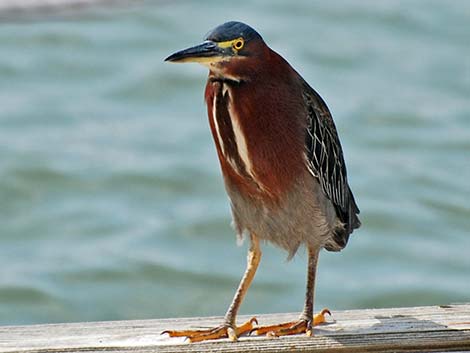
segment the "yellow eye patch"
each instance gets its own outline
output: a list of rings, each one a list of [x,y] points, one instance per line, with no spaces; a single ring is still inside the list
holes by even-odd
[[[244,39],[241,37],[236,39],[217,43],[217,45],[221,48],[226,48],[231,47],[236,51],[240,50],[243,48],[244,44]]]
[[[232,45],[233,49],[237,50],[241,50],[243,48],[244,44],[244,39],[242,38],[238,38],[237,40],[233,41]]]

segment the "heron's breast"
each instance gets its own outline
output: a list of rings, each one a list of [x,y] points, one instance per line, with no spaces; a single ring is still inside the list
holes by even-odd
[[[282,126],[277,126],[278,122],[270,121],[269,112],[259,110],[257,106],[251,103],[255,97],[251,96],[232,83],[217,82],[209,82],[206,91],[206,98],[211,129],[217,149],[225,179],[243,191],[274,196],[280,195],[289,185],[295,177],[295,170],[299,168],[296,158],[291,157],[293,145],[285,135]]]

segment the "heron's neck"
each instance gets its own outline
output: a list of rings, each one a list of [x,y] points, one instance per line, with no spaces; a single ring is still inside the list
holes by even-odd
[[[210,73],[208,79],[211,82],[219,82],[222,84],[226,84],[232,86],[238,86],[244,82],[243,80],[226,77],[217,76]]]

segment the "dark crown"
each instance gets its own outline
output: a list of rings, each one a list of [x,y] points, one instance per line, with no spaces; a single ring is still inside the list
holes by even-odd
[[[218,26],[212,30],[205,36],[204,40],[210,40],[216,42],[222,42],[234,39],[241,37],[246,41],[254,39],[262,39],[259,33],[251,27],[241,22],[231,21]]]

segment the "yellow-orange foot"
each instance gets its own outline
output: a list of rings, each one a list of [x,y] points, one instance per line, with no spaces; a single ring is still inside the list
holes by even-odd
[[[320,313],[315,315],[313,319],[313,322],[301,319],[297,321],[289,322],[276,325],[266,326],[259,327],[252,330],[251,333],[255,335],[266,335],[269,337],[275,337],[289,335],[299,334],[304,333],[308,336],[312,336],[313,332],[312,327],[320,324],[326,322],[325,316],[326,314],[331,315],[330,311],[327,309],[323,309]]]
[[[233,341],[235,341],[242,335],[246,333],[251,332],[254,328],[254,324],[258,324],[257,319],[254,317],[248,321],[241,325],[234,328],[228,325],[222,325],[218,327],[212,329],[202,330],[186,330],[176,331],[168,330],[161,333],[163,334],[167,334],[171,337],[186,337],[191,342],[199,342],[207,340],[211,340],[223,338],[228,338]]]

